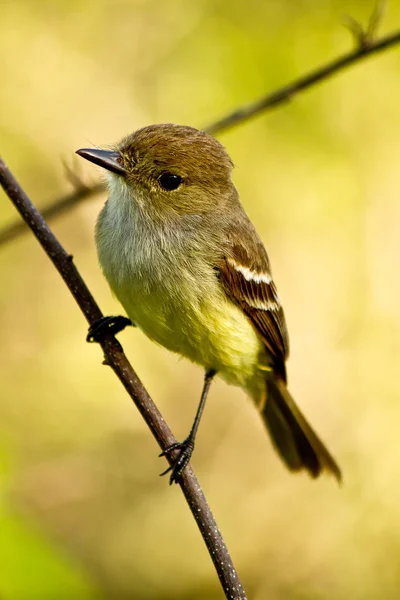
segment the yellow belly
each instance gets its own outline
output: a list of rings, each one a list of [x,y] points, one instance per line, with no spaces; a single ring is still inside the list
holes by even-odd
[[[250,322],[241,310],[226,297],[224,291],[219,288],[220,283],[213,279],[208,287],[208,293],[199,295],[197,290],[186,289],[186,294],[182,288],[182,281],[178,294],[164,289],[145,289],[134,284],[114,287],[114,291],[131,319],[149,338],[172,351],[180,354],[208,369],[213,367],[227,382],[246,388],[252,396],[258,397],[263,387],[263,375],[258,366],[266,363],[265,349]]]

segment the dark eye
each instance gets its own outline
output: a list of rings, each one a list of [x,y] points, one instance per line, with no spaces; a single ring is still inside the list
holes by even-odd
[[[170,173],[163,173],[158,179],[160,186],[164,189],[168,191],[170,191],[174,190],[178,188],[182,182],[182,178],[178,175]]]

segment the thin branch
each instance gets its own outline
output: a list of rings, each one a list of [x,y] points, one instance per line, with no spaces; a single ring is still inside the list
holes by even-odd
[[[255,101],[236,109],[221,119],[203,128],[209,133],[215,135],[243,123],[267,110],[271,110],[292,99],[301,92],[335,75],[348,67],[384,50],[392,47],[400,43],[400,30],[375,41],[372,38],[375,34],[381,19],[383,3],[379,2],[371,17],[366,32],[360,23],[352,18],[346,17],[347,26],[351,31],[356,41],[357,46],[354,50],[271,93]],[[42,213],[46,218],[57,216],[80,201],[99,191],[100,186],[96,186],[77,191],[64,198],[56,200]],[[15,223],[0,230],[0,246],[28,230],[22,223]]]
[[[366,32],[366,38],[369,43],[373,42],[376,38],[381,24],[383,20],[383,18],[386,8],[386,0],[377,0],[376,4],[368,22]]]
[[[55,200],[42,211],[42,217],[49,220],[54,217],[62,215],[74,206],[83,200],[93,196],[102,191],[103,187],[100,183],[95,185],[81,187],[68,194]],[[24,221],[18,219],[9,226],[7,226],[0,230],[0,247],[10,241],[29,231],[29,229]]]
[[[379,28],[381,24],[386,6],[386,0],[377,0],[373,11],[368,22],[366,30],[359,21],[348,15],[345,15],[344,20],[344,25],[348,28],[354,39],[356,44],[356,48],[361,48],[365,49],[369,48],[376,38]]]
[[[82,164],[77,162],[77,156],[76,154],[72,156],[72,161],[62,158],[62,164],[64,168],[66,178],[77,191],[86,189],[91,186],[87,185],[82,175]]]
[[[102,315],[101,311],[79,273],[73,262],[72,256],[68,255],[49,228],[40,214],[0,157],[0,183],[12,202],[36,237],[60,274],[76,301],[89,324],[99,319]],[[188,465],[180,481],[180,486],[199,528],[213,562],[226,597],[232,600],[246,600],[246,596],[220,532],[202,491],[190,465]],[[108,336],[101,344],[104,353],[105,363],[111,367],[123,385],[137,407],[162,450],[164,450],[176,441],[172,433],[124,354],[118,341],[112,336]]]
[[[205,128],[210,134],[215,134],[228,129],[240,123],[242,123],[268,109],[272,109],[289,100],[299,93],[364,59],[380,52],[388,48],[400,43],[400,30],[375,42],[370,42],[366,45],[361,45],[351,52],[342,56],[318,69],[270,94],[256,101],[246,105],[236,110]]]

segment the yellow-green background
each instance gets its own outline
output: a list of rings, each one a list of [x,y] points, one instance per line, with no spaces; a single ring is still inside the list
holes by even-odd
[[[345,476],[340,490],[328,477],[317,481],[287,473],[275,455],[253,407],[242,392],[218,382],[212,390],[199,435],[193,463],[249,595],[252,600],[390,600],[400,596],[400,54],[400,47],[383,53],[310,90],[276,110],[219,136],[238,166],[234,176],[244,204],[268,248],[291,334],[290,390],[336,456]],[[165,465],[148,430],[111,371],[101,365],[101,350],[84,342],[86,324],[61,279],[30,234],[0,250],[0,599],[92,599],[211,600],[223,597],[214,570],[179,488],[158,477]],[[172,121],[202,127],[240,104],[260,96],[349,49],[353,42],[341,23],[344,13],[366,21],[373,4],[366,1],[289,0],[21,1],[0,2],[0,151],[36,205],[41,206],[71,189],[62,164],[63,159],[90,182],[99,180],[98,169],[74,157],[75,149],[93,144],[109,144],[144,124]],[[187,434],[202,384],[201,370],[149,343],[140,332],[130,330],[120,335],[126,352],[178,438]],[[55,232],[71,254],[105,313],[120,313],[97,266],[92,234],[95,220],[105,198],[101,194],[52,224]],[[390,1],[382,33],[400,27],[400,1]],[[0,194],[0,226],[13,222],[17,215],[4,193]]]

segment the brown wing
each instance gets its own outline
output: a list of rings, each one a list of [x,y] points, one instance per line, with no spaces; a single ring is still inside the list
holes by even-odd
[[[285,362],[289,352],[289,343],[284,314],[276,288],[275,284],[272,278],[267,254],[260,241],[253,249],[251,258],[243,246],[236,244],[232,245],[228,253],[220,262],[217,267],[226,293],[243,311],[250,320],[260,335],[267,348],[273,356],[276,370],[286,382]]]

